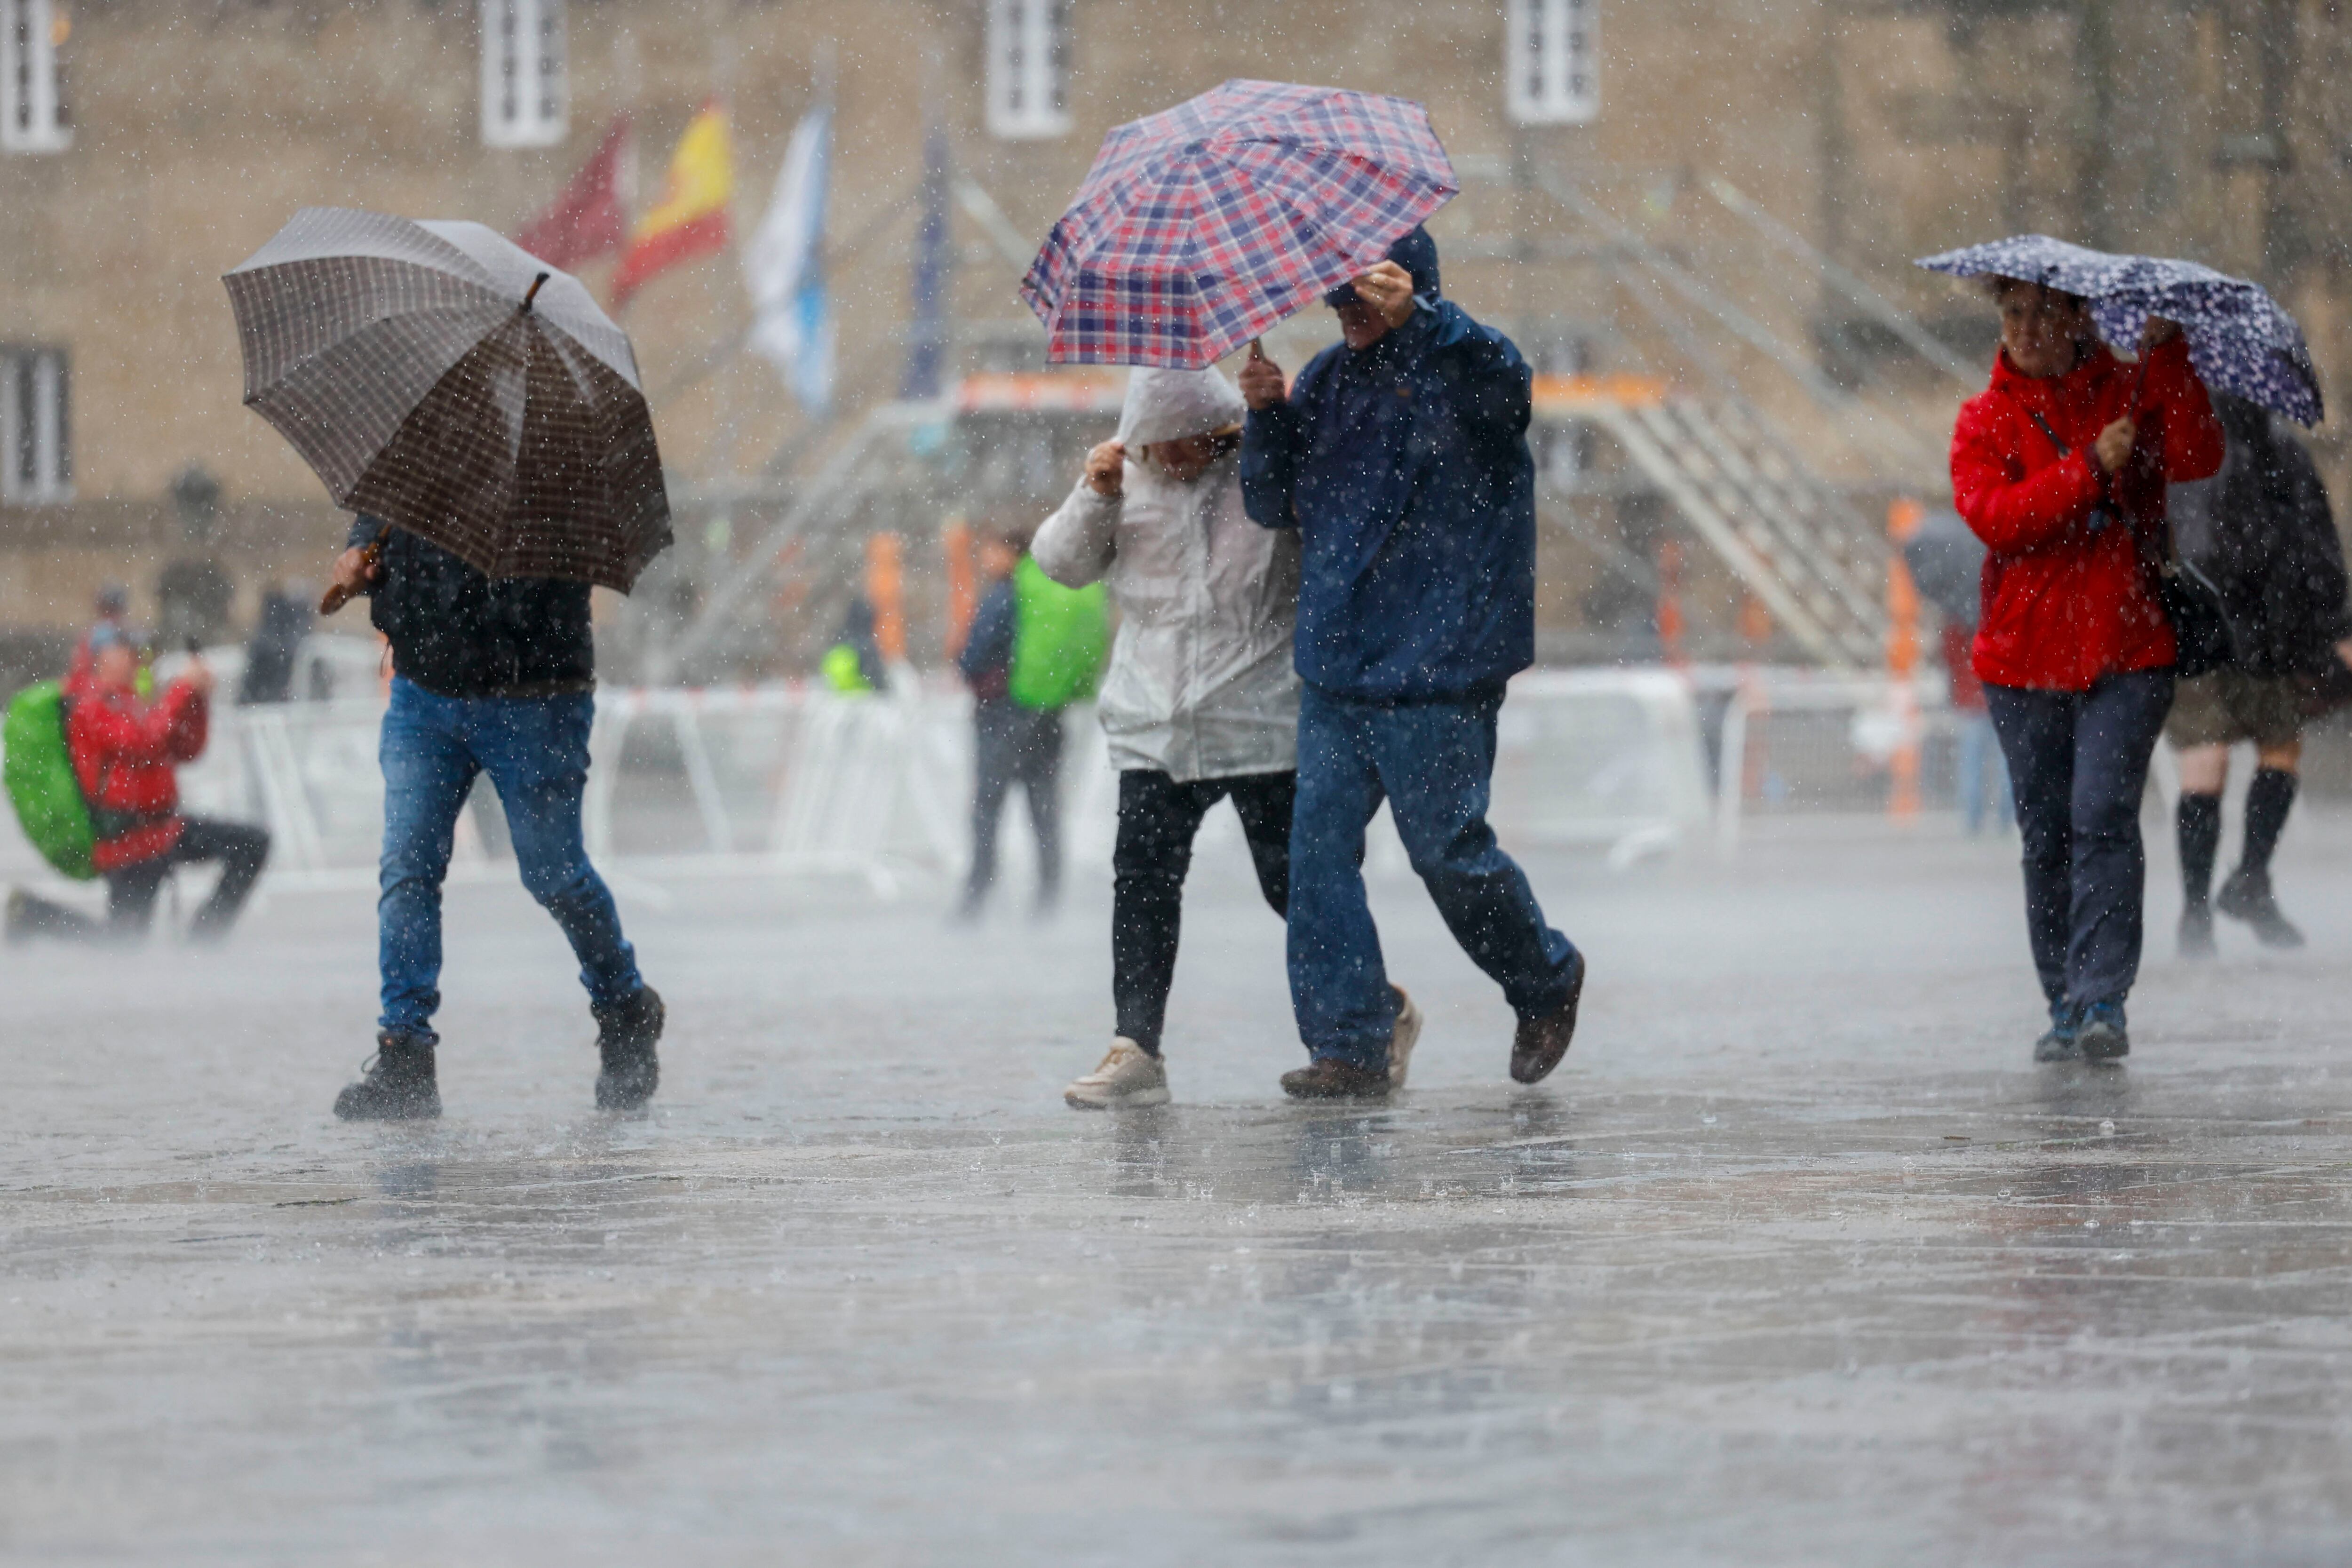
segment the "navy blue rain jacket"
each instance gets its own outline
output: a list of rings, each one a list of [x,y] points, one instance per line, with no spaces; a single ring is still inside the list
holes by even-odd
[[[1492,690],[1533,661],[1535,559],[1534,462],[1525,436],[1531,418],[1531,372],[1512,342],[1450,301],[1422,297],[1412,318],[1361,353],[1337,344],[1315,358],[1297,378],[1287,403],[1247,416],[1240,474],[1247,514],[1261,525],[1300,529],[1304,557],[1295,658],[1301,679],[1323,692],[1360,700],[1393,701],[1474,696]]]

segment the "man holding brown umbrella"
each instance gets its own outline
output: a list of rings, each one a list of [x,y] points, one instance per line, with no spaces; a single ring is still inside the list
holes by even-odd
[[[610,892],[586,857],[581,815],[593,717],[593,658],[588,584],[545,578],[491,579],[415,534],[394,529],[373,555],[383,524],[362,515],[333,575],[338,589],[373,594],[372,621],[391,643],[394,676],[379,742],[386,800],[378,922],[382,997],[377,1054],[362,1078],[337,1096],[335,1112],[346,1120],[401,1119],[438,1114],[434,1018],[442,959],[441,896],[457,819],[478,774],[487,774],[499,795],[523,885],[556,921],[573,948],[596,1022],[603,1067],[594,1089],[601,1110],[636,1110],[655,1092],[664,1004],[642,978]]]
[[[386,805],[379,909],[382,1005],[376,1055],[334,1104],[347,1121],[436,1117],[442,893],[457,820],[478,775],[488,774],[503,804],[522,880],[571,941],[598,1028],[600,1109],[635,1110],[655,1093],[664,1005],[641,976],[609,890],[586,858],[581,816],[594,710],[591,584],[625,591],[670,537],[660,464],[631,345],[582,287],[480,226],[308,208],[226,279],[237,317],[248,404],[282,432],[357,519],[321,611],[371,594],[373,624],[389,639],[394,673],[379,742]]]

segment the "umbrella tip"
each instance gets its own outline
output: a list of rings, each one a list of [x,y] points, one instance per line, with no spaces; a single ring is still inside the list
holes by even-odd
[[[535,298],[541,288],[548,281],[551,275],[550,271],[541,271],[537,275],[522,300],[520,308],[526,313],[532,310]]]

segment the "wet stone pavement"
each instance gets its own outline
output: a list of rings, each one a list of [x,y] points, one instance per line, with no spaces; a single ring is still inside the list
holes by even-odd
[[[1177,1106],[1124,1117],[1069,1113],[1056,1091],[1108,1043],[1106,891],[1088,877],[1058,923],[948,930],[930,894],[884,905],[851,887],[653,878],[624,890],[624,911],[674,1020],[657,1110],[635,1121],[590,1112],[590,1030],[559,937],[515,888],[453,889],[441,1122],[420,1131],[340,1127],[326,1105],[367,1049],[373,933],[366,894],[278,894],[224,953],[9,952],[0,1142],[0,1559],[12,1563],[2324,1563],[2352,1558],[2351,819],[2318,816],[2293,829],[2280,880],[2313,945],[2271,957],[2229,929],[2222,963],[2189,969],[2170,958],[2170,868],[2160,848],[2133,1058],[2121,1069],[2039,1068],[2011,851],[1922,835],[1782,833],[1739,858],[1621,876],[1571,858],[1531,857],[1540,892],[1593,963],[1583,1031],[1566,1068],[1532,1091],[1505,1078],[1509,1016],[1407,882],[1377,890],[1392,967],[1430,1012],[1412,1091],[1378,1110],[1288,1106],[1272,1080],[1294,1061],[1278,938],[1229,838],[1203,848],[1169,1037]]]

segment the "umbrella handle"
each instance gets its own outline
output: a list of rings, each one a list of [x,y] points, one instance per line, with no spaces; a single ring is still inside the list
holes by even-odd
[[[323,616],[336,614],[358,595],[359,591],[338,583],[330,584],[322,595],[319,605],[319,614]],[[385,543],[391,531],[390,525],[386,524],[362,552],[362,575],[371,574],[380,563]]]

